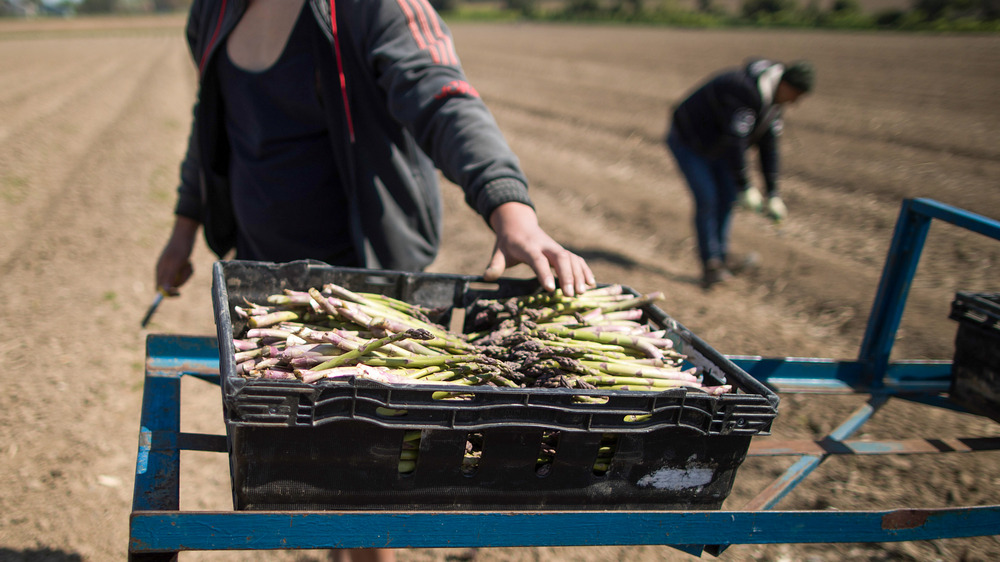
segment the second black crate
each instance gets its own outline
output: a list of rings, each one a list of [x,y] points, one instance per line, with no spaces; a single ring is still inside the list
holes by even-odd
[[[953,302],[950,318],[958,321],[958,329],[956,334],[950,391],[950,399],[975,413],[1000,421],[1000,293],[982,293],[958,292]]]

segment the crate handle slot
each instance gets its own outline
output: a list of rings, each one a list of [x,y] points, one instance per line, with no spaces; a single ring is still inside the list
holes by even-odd
[[[487,292],[499,292],[501,286],[497,283],[481,281],[473,281],[468,283],[468,288],[472,290]]]
[[[422,436],[422,432],[418,430],[404,431],[398,465],[398,473],[402,476],[407,476],[412,475],[416,468],[419,455],[420,443]]]
[[[367,275],[365,278],[365,283],[375,286],[394,286],[396,282],[395,279],[389,277],[384,275]]]
[[[453,400],[472,400],[476,397],[474,393],[440,391],[432,393],[432,399],[444,401]]]
[[[572,398],[574,405],[591,406],[598,406],[605,405],[610,401],[610,397],[606,395],[597,396],[595,395],[574,395]]]
[[[376,414],[381,417],[400,417],[408,415],[408,411],[404,409],[398,409],[383,407],[376,407]]]
[[[459,307],[452,309],[448,329],[453,333],[462,333],[465,331],[466,309]]]
[[[484,437],[481,432],[471,432],[467,434],[466,443],[466,450],[462,460],[461,470],[464,475],[468,477],[472,477],[477,473],[483,449]]]
[[[551,472],[553,462],[557,454],[559,446],[560,431],[544,431],[539,444],[539,450],[535,470],[536,476],[543,478],[547,477]]]
[[[618,435],[610,433],[605,433],[602,436],[600,445],[597,452],[593,466],[593,473],[597,476],[603,476],[607,474],[618,448]]]

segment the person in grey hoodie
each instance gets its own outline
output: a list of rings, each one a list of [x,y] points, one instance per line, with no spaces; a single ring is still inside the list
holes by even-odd
[[[720,72],[699,86],[674,110],[666,142],[693,194],[695,207],[695,226],[702,269],[702,286],[706,289],[732,276],[733,260],[727,249],[732,208],[738,199],[744,206],[763,211],[775,221],[784,220],[787,209],[778,191],[778,138],[783,127],[782,109],[813,89],[815,74],[814,66],[806,60],[787,64],[757,58],[748,62],[744,67]],[[750,181],[745,153],[754,145],[758,148],[760,164],[766,191],[766,203]]]
[[[314,258],[334,265],[412,271],[422,270],[437,256],[442,234],[442,206],[437,171],[464,190],[465,200],[496,234],[496,244],[483,276],[488,280],[497,280],[507,267],[523,263],[531,267],[545,290],[561,289],[571,295],[596,284],[586,260],[555,242],[540,226],[528,192],[526,177],[484,102],[464,76],[449,29],[426,0],[195,0],[190,9],[186,37],[198,71],[199,87],[187,152],[181,167],[174,227],[156,265],[156,285],[170,296],[192,275],[190,256],[201,228],[210,249],[221,258],[234,252],[237,259],[281,262]]]

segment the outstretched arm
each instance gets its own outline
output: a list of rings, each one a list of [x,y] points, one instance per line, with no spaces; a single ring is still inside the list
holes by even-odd
[[[496,234],[496,244],[492,258],[484,273],[484,279],[491,281],[498,279],[508,267],[523,263],[531,267],[545,290],[555,291],[557,277],[561,289],[567,295],[572,296],[596,285],[594,275],[584,259],[566,249],[552,239],[540,226],[533,208],[522,203],[510,202],[498,206],[490,215],[489,222]]]

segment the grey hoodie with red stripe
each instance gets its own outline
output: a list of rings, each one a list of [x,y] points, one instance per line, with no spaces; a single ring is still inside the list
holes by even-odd
[[[306,0],[328,40],[338,67],[318,69],[317,87],[324,106],[333,147],[332,158],[349,200],[350,229],[356,253],[366,267],[415,271],[425,268],[436,256],[441,239],[442,209],[437,170],[464,190],[466,202],[486,219],[499,204],[514,201],[531,205],[524,173],[486,106],[467,81],[454,50],[451,33],[426,0]],[[236,230],[227,175],[229,152],[215,67],[216,54],[245,11],[248,0],[194,0],[189,17],[186,36],[199,72],[199,89],[187,154],[182,164],[176,213],[202,222],[209,247],[222,258],[235,246]]]

